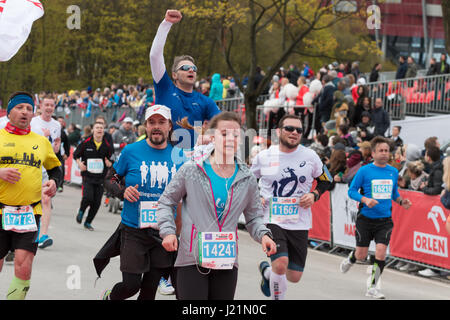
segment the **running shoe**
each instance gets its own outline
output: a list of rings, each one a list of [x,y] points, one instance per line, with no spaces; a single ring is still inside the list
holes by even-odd
[[[110,297],[111,289],[105,289],[107,290],[103,291],[101,298],[101,300],[110,300]]]
[[[90,223],[85,222],[84,225],[84,227],[90,231],[94,231],[94,229]]]
[[[352,257],[353,251],[351,251],[347,258],[346,258],[341,262],[340,266],[340,270],[342,273],[346,273],[353,265],[353,263],[351,263],[350,259],[351,255]]]
[[[418,271],[419,276],[420,275],[426,277],[435,277],[440,276],[440,273],[438,272],[436,272],[431,269],[428,268],[420,271]]]
[[[264,272],[266,268],[270,267],[269,263],[266,261],[262,261],[259,266],[259,270],[261,274],[262,278],[260,285],[261,290],[263,294],[267,297],[270,297],[270,281],[264,277]]]
[[[175,292],[175,290],[171,284],[163,277],[161,277],[158,288],[159,293],[163,295],[173,295]]]
[[[38,242],[38,247],[41,249],[43,249],[52,245],[53,243],[53,239],[47,235],[42,235]]]
[[[76,217],[76,219],[77,223],[81,224],[84,213],[85,212],[79,211]]]
[[[377,288],[372,286],[372,287],[369,288],[366,293],[366,296],[369,297],[376,299],[385,299],[385,295],[378,289]]]
[[[15,257],[15,255],[14,251],[10,251],[6,256],[5,258],[5,262],[13,262]]]
[[[62,187],[58,187],[57,191],[58,193],[62,193],[63,192],[63,188]]]

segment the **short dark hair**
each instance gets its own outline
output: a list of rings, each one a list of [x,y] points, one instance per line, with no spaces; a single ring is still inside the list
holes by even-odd
[[[435,136],[427,138],[424,142],[424,146],[426,150],[430,148],[430,147],[437,146],[436,141],[437,143],[438,138]]]
[[[374,151],[376,150],[376,147],[379,143],[380,144],[386,143],[390,148],[390,144],[388,140],[384,137],[380,136],[376,136],[370,141],[371,145],[371,150]]]
[[[426,149],[426,155],[428,155],[433,162],[436,162],[440,160],[440,149],[438,147],[434,146],[430,146],[430,147]]]
[[[324,134],[320,134],[317,136],[317,140],[321,143],[320,144],[325,147],[328,146],[329,140],[328,136]]]
[[[393,126],[393,127],[398,129],[399,133],[400,132],[402,127],[400,126]]]
[[[283,126],[284,121],[287,119],[295,119],[300,121],[301,123],[301,118],[299,116],[291,114],[287,114],[285,115],[279,120],[278,124],[278,128],[282,128]]]

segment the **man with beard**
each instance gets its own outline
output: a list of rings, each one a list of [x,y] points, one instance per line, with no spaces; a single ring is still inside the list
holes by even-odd
[[[399,193],[397,184],[398,176],[398,170],[388,164],[390,152],[390,148],[388,140],[383,137],[377,136],[371,142],[372,155],[374,162],[364,166],[359,169],[352,181],[347,195],[352,199],[360,203],[358,215],[356,221],[356,250],[351,252],[348,257],[341,262],[340,269],[342,273],[346,273],[357,260],[366,260],[370,242],[374,239],[376,244],[374,266],[373,264],[372,273],[367,282],[367,289],[366,296],[378,299],[383,299],[386,297],[380,291],[380,285],[379,280],[384,268],[385,264],[386,253],[393,227],[391,215],[392,210],[392,199],[407,210],[411,205],[410,199],[402,199]]]
[[[154,299],[158,285],[162,276],[166,277],[172,274],[175,260],[175,253],[166,251],[161,245],[162,241],[159,235],[156,213],[157,203],[175,171],[171,171],[169,178],[161,184],[151,185],[153,173],[157,177],[165,171],[163,167],[172,168],[174,164],[177,170],[185,160],[182,150],[168,143],[172,129],[171,114],[169,107],[161,105],[155,105],[148,108],[145,115],[145,125],[148,138],[126,146],[114,166],[117,180],[125,179],[124,205],[121,215],[121,224],[116,232],[120,232],[120,267],[123,279],[110,290],[104,291],[103,300],[124,300],[140,292],[138,299]],[[163,164],[154,170],[152,162]],[[98,257],[105,258],[99,251]]]
[[[316,153],[312,150],[300,145],[303,130],[300,116],[286,115],[280,121],[276,132],[280,143],[261,152],[254,159],[251,170],[259,180],[261,198],[267,226],[271,231],[277,244],[277,253],[271,257],[272,265],[265,261],[261,262],[259,268],[262,275],[261,289],[266,296],[276,300],[284,299],[287,288],[287,281],[295,283],[299,282],[304,270],[307,252],[308,240],[308,231],[312,226],[312,218],[311,207],[331,185],[332,178]],[[314,180],[317,180],[317,187],[311,191]]]

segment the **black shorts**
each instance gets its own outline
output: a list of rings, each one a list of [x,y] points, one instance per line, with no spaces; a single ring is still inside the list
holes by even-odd
[[[159,268],[168,268],[173,267],[176,257],[176,253],[166,251],[162,246],[162,241],[157,230],[151,228],[139,229],[134,228],[121,224],[121,238],[120,261],[120,270],[123,272],[138,274],[142,274],[150,271],[150,267]]]
[[[7,231],[3,230],[3,217],[4,216],[0,215],[0,259],[2,259],[7,255],[9,251],[13,251],[16,249],[22,249],[31,252],[35,256],[38,248],[38,240],[40,223],[40,219],[41,215],[35,215],[36,223],[38,227],[38,230],[34,232],[19,233],[11,231]]]
[[[275,242],[277,246],[277,253],[271,256],[271,261],[273,261],[280,257],[284,256],[288,257],[289,261],[288,265],[288,269],[296,271],[303,272],[305,267],[308,245],[308,230],[286,230],[275,224],[267,224],[267,226],[271,231]]]
[[[359,213],[356,220],[356,229],[355,234],[356,242],[356,246],[361,247],[369,247],[371,241],[374,240],[376,244],[380,243],[381,244],[389,245],[391,234],[392,234],[393,224],[392,218],[386,218],[372,219],[365,216]]]

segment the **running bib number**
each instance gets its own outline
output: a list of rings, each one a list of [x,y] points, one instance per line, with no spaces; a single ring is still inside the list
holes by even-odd
[[[269,222],[274,223],[294,223],[298,222],[299,218],[299,198],[291,197],[273,197],[270,202]]]
[[[2,214],[3,220],[2,219],[3,226],[4,231],[13,231],[19,233],[34,232],[38,230],[32,206],[25,206],[17,207],[5,206],[2,210]]]
[[[375,199],[391,199],[392,195],[393,185],[393,181],[391,180],[372,180],[372,198]]]
[[[212,269],[232,269],[236,258],[236,241],[234,232],[199,232],[199,262],[202,267]]]
[[[104,168],[104,164],[102,159],[87,159],[87,171],[91,173],[98,174],[104,173],[103,172]]]
[[[139,228],[141,229],[150,227],[157,230],[159,229],[158,227],[156,214],[158,202],[156,201],[143,201],[141,202],[140,203],[140,208],[139,213],[140,211],[139,222]]]

